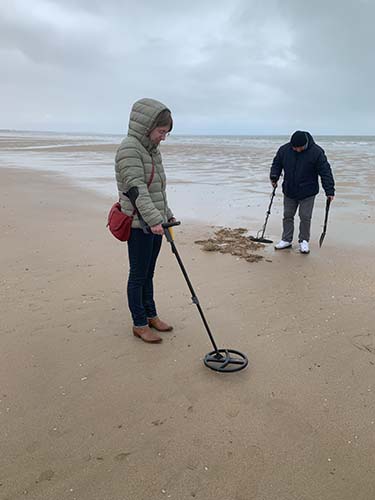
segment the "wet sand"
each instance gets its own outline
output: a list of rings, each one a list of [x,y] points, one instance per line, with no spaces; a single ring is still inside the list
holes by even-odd
[[[206,137],[171,136],[161,147],[168,180],[168,199],[176,214],[183,219],[210,225],[220,225],[232,227],[248,227],[252,235],[262,228],[272,189],[268,177],[270,164],[277,149],[287,138],[279,137],[227,137]],[[114,180],[113,158],[121,136],[15,132],[0,132],[1,165],[37,170],[51,171],[68,176],[77,185],[100,195],[112,197],[117,196]],[[330,210],[327,238],[331,238],[337,246],[348,244],[359,247],[367,247],[375,242],[375,224],[368,224],[375,220],[374,170],[375,162],[375,137],[327,137],[316,138],[324,148],[332,165],[336,181],[337,196]],[[276,239],[280,238],[283,198],[280,185],[276,192],[266,232],[267,238]],[[312,228],[312,242],[318,241],[324,219],[325,197],[322,191],[316,198]]]
[[[265,258],[253,263],[229,253],[205,252],[194,242],[212,236],[217,228],[186,223],[175,231],[176,243],[219,346],[242,350],[250,357],[248,370],[235,374],[217,374],[204,367],[201,357],[212,349],[175,259],[165,241],[155,279],[159,313],[176,327],[160,345],[148,346],[131,335],[131,323],[124,298],[127,269],[126,246],[112,239],[105,226],[110,199],[78,189],[64,177],[42,172],[2,168],[1,174],[1,250],[0,443],[0,495],[1,499],[76,500],[216,499],[235,500],[369,500],[375,497],[375,412],[374,391],[375,360],[373,243],[363,247],[349,243],[337,245],[333,228],[319,251],[316,232],[310,256],[300,255],[296,248],[276,253],[270,245],[256,251]],[[371,218],[360,222],[371,233]]]

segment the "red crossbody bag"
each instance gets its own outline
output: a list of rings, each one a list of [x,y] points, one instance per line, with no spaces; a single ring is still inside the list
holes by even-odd
[[[130,216],[126,214],[121,211],[121,206],[120,202],[115,202],[112,206],[109,212],[108,217],[107,226],[114,237],[121,241],[128,241],[130,237],[133,218],[136,212],[134,209],[133,212]],[[153,159],[152,162],[152,169],[151,173],[150,178],[147,184],[147,189],[151,184],[154,177],[154,173],[155,169]]]

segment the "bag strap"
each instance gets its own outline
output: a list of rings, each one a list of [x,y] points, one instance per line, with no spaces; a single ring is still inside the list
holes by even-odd
[[[154,176],[155,168],[153,159],[151,156],[152,164],[152,169],[151,173],[150,178],[147,184],[147,188],[149,188],[153,180]]]

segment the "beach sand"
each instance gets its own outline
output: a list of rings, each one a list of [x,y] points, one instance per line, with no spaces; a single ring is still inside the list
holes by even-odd
[[[373,248],[336,244],[331,232],[319,250],[316,233],[310,256],[301,256],[295,248],[277,253],[269,246],[257,252],[265,258],[251,263],[235,256],[203,251],[194,241],[206,238],[214,229],[188,223],[175,230],[176,243],[219,347],[228,347],[248,353],[249,369],[235,374],[218,374],[204,367],[201,359],[212,347],[168,243],[164,242],[155,279],[159,314],[176,327],[160,345],[148,345],[133,337],[125,295],[127,268],[126,246],[112,238],[105,226],[110,199],[78,189],[65,178],[54,174],[5,168],[1,170],[1,228],[0,467],[0,499],[9,500],[28,498],[42,500],[141,500],[169,498],[179,500],[369,500],[375,498],[375,377],[374,283]]]

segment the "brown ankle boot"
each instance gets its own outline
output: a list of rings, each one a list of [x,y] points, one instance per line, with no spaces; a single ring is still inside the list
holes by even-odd
[[[133,335],[141,339],[145,342],[152,343],[158,343],[162,342],[162,338],[151,330],[148,326],[144,326],[146,327],[133,327]]]
[[[173,327],[167,324],[161,320],[157,317],[153,318],[149,318],[148,321],[149,327],[151,327],[161,332],[173,331]]]

